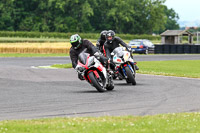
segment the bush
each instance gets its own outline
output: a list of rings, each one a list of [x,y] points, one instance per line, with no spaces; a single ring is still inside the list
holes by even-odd
[[[32,38],[70,38],[71,34],[72,35],[76,33],[66,33],[50,32],[28,32],[18,31],[14,32],[10,31],[0,31],[0,37],[15,37]],[[144,39],[155,40],[159,40],[162,38],[158,35],[159,36],[145,35],[141,35],[125,34],[116,34],[116,36],[118,36],[123,39],[127,40],[138,39]],[[97,41],[98,37],[99,39],[100,33],[78,33],[82,38],[89,39],[96,39]]]

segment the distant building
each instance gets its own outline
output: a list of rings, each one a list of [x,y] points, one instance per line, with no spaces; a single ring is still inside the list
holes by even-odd
[[[192,44],[193,42],[193,34],[186,30],[168,30],[164,32],[161,34],[162,39],[161,42],[163,44],[181,44],[182,42],[182,37],[184,36],[188,36],[188,40],[189,44]]]
[[[196,30],[200,27],[185,27],[185,30],[193,29]]]

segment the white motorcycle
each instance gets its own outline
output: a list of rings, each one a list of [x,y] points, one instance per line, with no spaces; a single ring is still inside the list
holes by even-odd
[[[132,57],[131,53],[125,50],[127,48],[122,47],[118,47],[116,48],[115,48],[111,54],[112,59],[116,66],[115,70],[119,73],[119,75],[123,77],[123,78],[126,79],[127,84],[128,83],[132,83],[132,85],[136,85],[136,79],[135,81],[136,71],[136,64],[138,63],[134,62],[134,61]]]

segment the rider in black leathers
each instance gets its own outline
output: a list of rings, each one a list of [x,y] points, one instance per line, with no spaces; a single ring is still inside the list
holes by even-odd
[[[112,60],[111,55],[112,52],[115,48],[120,47],[120,44],[128,50],[126,51],[130,51],[131,53],[131,48],[124,42],[123,42],[121,38],[117,37],[115,37],[115,32],[111,30],[109,30],[106,35],[106,41],[104,45],[104,46],[106,53],[106,57],[107,57]]]
[[[97,40],[96,47],[99,49],[101,53],[105,53],[104,46],[105,41],[106,43],[106,36],[107,30],[103,30],[100,34],[100,38]]]
[[[72,46],[70,49],[70,56],[72,63],[73,68],[76,69],[76,67],[78,63],[78,56],[82,51],[86,49],[86,53],[89,53],[92,57],[93,55],[105,66],[107,66],[108,59],[105,57],[101,55],[100,55],[98,50],[89,40],[81,39],[81,37],[77,34],[73,35],[72,35],[70,39],[70,42]],[[83,76],[82,78],[80,74],[78,75],[79,79],[83,80]]]
[[[105,41],[104,46],[106,53],[106,57],[111,61],[110,64],[111,69],[114,70],[115,66],[112,60],[111,55],[112,52],[115,48],[120,47],[120,44],[127,49],[127,51],[131,52],[132,53],[131,48],[132,47],[128,46],[125,42],[123,42],[121,38],[117,37],[115,37],[115,32],[111,30],[109,30],[108,32],[107,30],[106,37],[106,43]],[[136,65],[136,70],[140,70],[139,69]],[[131,55],[132,58],[132,54]]]

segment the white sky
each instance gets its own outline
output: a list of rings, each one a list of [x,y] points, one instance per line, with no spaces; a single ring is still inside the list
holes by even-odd
[[[177,14],[178,12],[179,17],[179,21],[191,21],[200,20],[200,0],[166,0],[165,4],[168,8],[172,8],[174,9]]]

